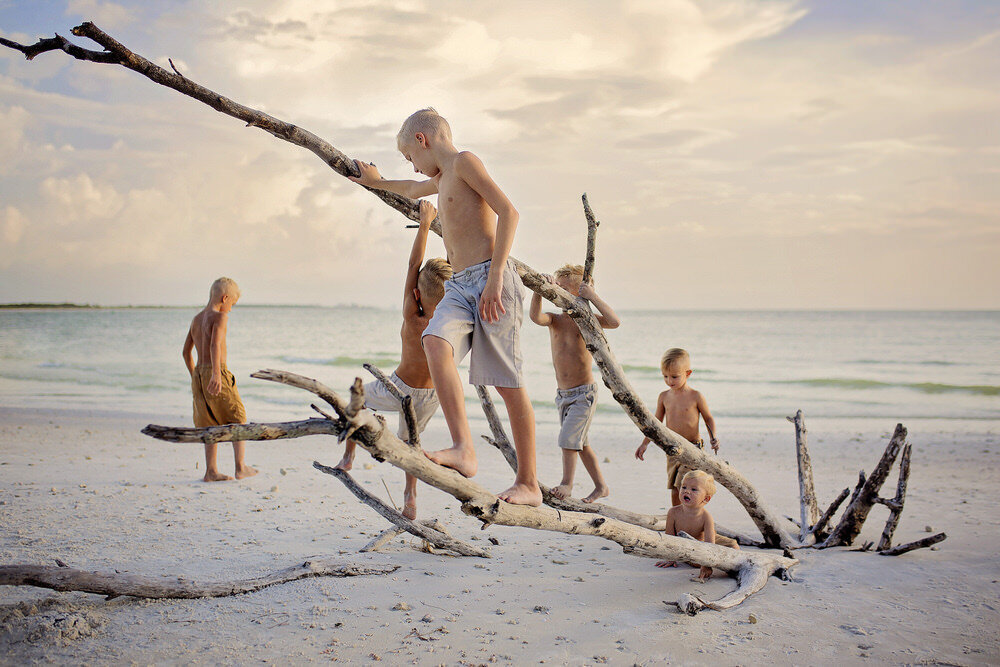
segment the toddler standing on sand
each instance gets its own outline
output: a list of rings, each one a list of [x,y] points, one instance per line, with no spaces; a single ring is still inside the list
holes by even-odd
[[[700,470],[691,470],[685,474],[680,483],[680,504],[669,509],[666,516],[666,534],[677,535],[682,531],[699,540],[739,550],[739,544],[733,539],[716,534],[713,518],[705,507],[717,490],[713,476]],[[712,567],[700,566],[699,578],[701,581],[712,575]],[[677,567],[676,561],[657,561],[656,567]]]
[[[428,181],[384,180],[374,166],[356,161],[361,177],[351,179],[363,185],[414,198],[438,193],[443,239],[449,260],[455,272],[445,287],[445,295],[423,334],[422,343],[453,444],[451,448],[426,454],[433,461],[471,478],[477,471],[477,459],[465,410],[465,397],[456,363],[471,352],[469,384],[495,386],[506,406],[518,461],[515,483],[497,496],[510,503],[540,506],[542,498],[536,475],[534,413],[523,382],[519,336],[523,313],[523,286],[509,255],[519,217],[513,205],[488,173],[480,158],[467,151],[459,151],[454,145],[449,124],[433,109],[422,109],[406,119],[397,136],[397,148],[418,173],[428,176]]]
[[[665,381],[669,388],[660,394],[657,400],[656,419],[663,422],[665,426],[701,449],[705,446],[699,434],[699,420],[703,418],[709,433],[713,451],[717,452],[719,447],[716,436],[715,423],[703,395],[689,386],[686,381],[692,372],[689,354],[684,349],[672,348],[665,353],[661,360],[661,370]],[[680,504],[679,493],[680,485],[684,475],[690,469],[680,465],[679,461],[667,456],[668,486],[671,490],[671,506]],[[635,453],[636,458],[643,460],[650,438],[645,437]]]
[[[421,269],[430,225],[438,213],[429,201],[420,201],[420,222],[410,255],[404,287],[401,361],[390,379],[403,395],[410,397],[418,433],[422,432],[438,407],[438,401],[421,342],[422,335],[444,293],[444,282],[451,278],[452,270],[447,261],[439,258],[429,259]],[[396,410],[400,412],[397,435],[401,440],[408,441],[409,433],[399,401],[389,393],[381,381],[375,380],[364,385],[365,407],[379,410]],[[403,515],[412,520],[416,518],[416,478],[406,472]],[[348,438],[342,460],[336,467],[343,470],[351,470],[357,444]]]
[[[210,298],[206,307],[193,318],[183,347],[182,356],[190,374],[193,397],[193,426],[200,428],[212,426],[246,422],[246,414],[231,372],[226,368],[228,315],[241,296],[239,288],[232,278],[223,277],[214,281],[210,289]],[[217,443],[205,443],[206,472],[203,480],[207,482],[230,480],[234,478],[220,473],[217,467]],[[245,441],[234,441],[235,477],[240,479],[256,475],[258,471],[244,463]],[[196,349],[198,361],[196,366],[192,357],[192,349]]]
[[[597,388],[592,371],[593,360],[576,323],[565,313],[543,313],[541,295],[534,293],[528,313],[532,321],[549,329],[552,359],[557,381],[556,403],[560,420],[558,443],[562,451],[562,481],[550,491],[558,498],[569,498],[573,488],[577,455],[595,483],[595,489],[581,501],[592,503],[610,493],[599,466],[597,456],[590,444],[587,433],[596,407]],[[575,296],[581,296],[595,305],[598,311],[597,322],[605,329],[614,329],[620,325],[620,320],[612,308],[598,296],[591,285],[582,282],[584,271],[582,266],[568,264],[555,271],[554,277],[545,275],[546,280],[555,283]]]

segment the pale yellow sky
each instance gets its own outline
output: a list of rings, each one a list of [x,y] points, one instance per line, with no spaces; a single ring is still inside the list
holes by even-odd
[[[513,254],[542,271],[583,258],[586,232],[578,196],[586,190],[600,219],[597,289],[622,308],[998,308],[1000,232],[1000,7],[992,3],[842,3],[660,0],[618,2],[317,2],[284,0],[231,3],[180,2],[150,9],[148,3],[81,0],[24,3],[0,0],[0,35],[26,43],[89,18],[136,51],[164,64],[168,56],[191,78],[223,94],[308,128],[351,155],[373,161],[391,178],[413,173],[395,151],[394,132],[409,112],[430,104],[451,120],[457,146],[477,153],[522,214]],[[401,217],[310,155],[120,68],[46,54],[29,63],[13,50],[0,49],[0,302],[71,301],[106,304],[195,304],[218,274],[239,280],[247,303],[396,305],[411,234]],[[444,253],[436,239],[429,252]]]

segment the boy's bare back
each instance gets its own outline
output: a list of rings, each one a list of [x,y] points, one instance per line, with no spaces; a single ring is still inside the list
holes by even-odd
[[[213,333],[217,333],[219,340],[219,351],[218,360],[220,364],[225,364],[227,356],[226,332],[228,321],[228,313],[224,313],[214,310],[210,307],[206,307],[193,318],[190,327],[190,334],[197,352],[197,365],[210,364],[214,362],[212,347]]]

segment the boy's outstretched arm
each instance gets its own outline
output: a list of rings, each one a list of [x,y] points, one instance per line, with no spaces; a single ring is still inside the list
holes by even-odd
[[[503,274],[513,241],[519,218],[519,214],[507,197],[489,175],[481,160],[472,153],[462,152],[455,158],[454,165],[456,174],[472,188],[490,207],[498,215],[498,220],[491,264],[485,287],[480,298],[479,308],[481,317],[488,322],[495,322],[506,311],[501,303],[501,297]]]
[[[193,336],[189,327],[189,330],[183,346],[182,357],[190,375],[193,377],[195,369],[195,366],[192,353],[193,352],[194,344]]]
[[[368,187],[390,191],[414,199],[438,193],[438,184],[437,177],[425,181],[407,180],[389,180],[383,179],[374,165],[355,160],[361,174],[359,177],[348,176],[350,180]]]
[[[663,399],[665,391],[658,396],[655,417],[657,421],[662,422],[665,415],[665,405]],[[644,460],[644,454],[651,440],[649,437],[645,437],[635,453],[635,457],[640,460]]]
[[[710,437],[710,441],[713,451],[718,452],[719,446],[718,440],[716,436],[716,427],[714,419],[708,408],[704,395],[699,392],[697,404],[698,409],[704,421]]]
[[[542,311],[542,296],[534,291],[529,309],[529,316],[531,321],[541,326],[550,326],[553,320],[552,315]],[[549,283],[553,282],[553,277],[547,274],[542,274],[543,279]]]
[[[619,327],[621,323],[620,319],[610,305],[600,298],[592,286],[586,283],[582,283],[579,290],[580,296],[589,301],[595,306],[599,314],[597,318],[599,324],[605,329],[614,329]]]
[[[419,209],[420,221],[409,257],[406,278],[404,284],[404,297],[403,301],[404,315],[418,314],[419,308],[414,292],[418,285],[418,277],[425,252],[429,229],[431,223],[437,215],[437,210],[429,201],[421,200]]]
[[[226,338],[228,318],[228,313],[220,313],[218,319],[212,326],[210,345],[212,373],[212,377],[206,389],[210,394],[214,396],[220,393],[222,385],[221,364],[222,366],[222,343]]]

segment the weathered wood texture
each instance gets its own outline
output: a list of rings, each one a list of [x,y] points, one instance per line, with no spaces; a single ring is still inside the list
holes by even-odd
[[[893,435],[875,469],[856,493],[837,526],[820,546],[821,548],[850,545],[859,534],[868,515],[878,496],[878,492],[885,481],[906,439],[907,431],[902,424],[897,424]]]
[[[300,564],[260,577],[230,582],[200,583],[189,581],[180,576],[164,577],[149,577],[111,572],[89,571],[68,567],[36,565],[0,565],[0,585],[33,586],[60,591],[74,591],[98,594],[112,598],[122,596],[158,599],[168,598],[185,599],[229,596],[252,592],[273,585],[315,576],[330,576],[339,577],[388,574],[399,568],[395,565],[346,564],[342,559],[313,557]]]
[[[390,541],[408,530],[394,525],[380,533],[359,550],[361,552],[372,552],[380,550]],[[433,529],[450,536],[448,532],[441,522],[437,519],[427,519],[423,520],[417,520],[417,523]],[[424,544],[429,544],[425,540]]]
[[[633,421],[656,445],[688,467],[702,469],[710,473],[740,501],[760,530],[767,545],[790,547],[797,543],[788,533],[779,518],[769,511],[755,488],[738,472],[719,459],[711,458],[657,421],[631,387],[614,357],[586,300],[574,297],[557,286],[546,283],[539,273],[521,261],[511,258],[524,284],[573,316],[598,364],[605,383]],[[89,21],[72,29],[73,35],[89,38],[104,48],[108,54],[106,62],[119,64],[163,85],[199,101],[222,113],[268,132],[278,138],[310,150],[341,176],[358,176],[357,168],[353,160],[311,132],[231,100],[175,72],[171,72],[133,52]],[[419,221],[418,202],[384,191],[370,189],[376,196],[411,220]],[[24,46],[5,40],[4,44],[20,51],[42,48]],[[94,60],[67,48],[59,47],[71,56],[86,60]],[[440,234],[440,222],[435,220],[430,229]]]
[[[415,414],[412,405],[412,397],[403,394],[383,371],[373,364],[366,363],[362,366],[371,373],[387,390],[390,394],[400,402],[402,414],[407,427],[408,435],[407,441],[411,446],[420,447],[419,434]]]
[[[900,519],[903,508],[910,469],[911,443],[906,443],[900,458],[900,465],[896,496],[891,500],[877,499],[889,508],[890,514],[887,520],[877,548],[879,552],[890,550],[892,537]]]
[[[948,536],[943,532],[925,538],[877,552],[881,555],[892,556],[898,556],[913,550],[932,546],[942,541]]]
[[[796,447],[800,495],[800,532],[799,539],[804,545],[808,539],[812,539],[812,527],[816,525],[820,518],[820,514],[815,492],[812,466],[807,444],[807,431],[802,411],[798,410],[795,415],[786,418],[795,426]]]
[[[485,527],[494,524],[517,526],[580,535],[590,535],[614,541],[624,548],[657,558],[697,563],[718,568],[735,575],[743,574],[738,595],[745,597],[758,590],[756,577],[750,577],[748,573],[757,571],[783,576],[798,560],[762,552],[729,549],[721,546],[667,535],[617,520],[585,513],[562,511],[544,506],[538,508],[505,503],[471,480],[463,477],[455,471],[433,463],[419,450],[402,443],[370,410],[362,410],[347,419],[345,424],[325,419],[314,419],[331,432],[349,431],[354,441],[378,460],[385,461],[446,492],[462,502],[462,511],[482,521]],[[308,386],[314,391],[330,391],[319,382],[289,373],[270,372],[267,378],[298,387]],[[201,438],[187,429],[158,429],[146,427],[150,435],[188,442],[200,442]],[[227,439],[252,439],[248,425],[231,425],[217,428],[230,429],[232,438],[221,437],[217,431],[211,434],[220,441]],[[352,388],[352,400],[361,390],[357,381]],[[343,401],[334,395],[332,405],[342,405]]]
[[[582,282],[592,284],[594,267],[596,256],[596,232],[599,224],[591,208],[586,193],[581,196],[588,228],[587,243],[587,247]]]
[[[488,551],[474,547],[430,527],[426,524],[410,520],[362,488],[348,472],[323,465],[318,462],[314,462],[313,467],[340,480],[361,502],[373,508],[376,512],[401,529],[425,540],[443,550],[448,550],[463,556],[472,556],[486,558],[492,557]]]

